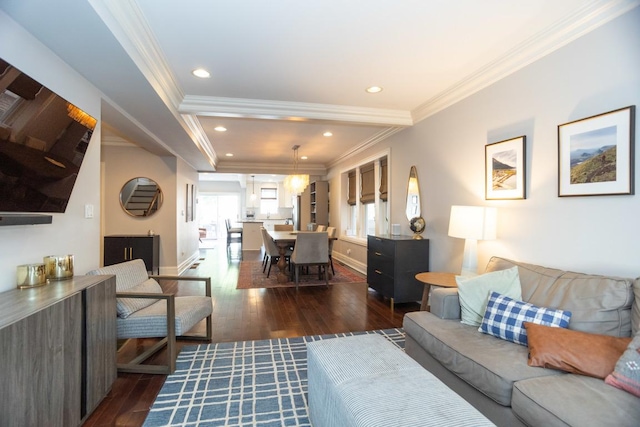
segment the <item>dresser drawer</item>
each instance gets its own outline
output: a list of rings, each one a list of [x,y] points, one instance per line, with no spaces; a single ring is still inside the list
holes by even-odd
[[[368,252],[371,253],[383,255],[391,258],[395,258],[395,248],[396,246],[394,241],[373,236],[368,236]]]
[[[378,270],[392,277],[394,276],[395,262],[395,258],[387,256],[379,252],[368,251],[367,264],[368,269],[370,268],[373,270]]]
[[[369,286],[381,294],[387,296],[393,297],[394,291],[394,278],[378,270],[367,268],[367,282]]]

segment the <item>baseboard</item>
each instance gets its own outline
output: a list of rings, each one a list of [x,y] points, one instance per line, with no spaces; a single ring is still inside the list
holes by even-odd
[[[367,273],[367,268],[366,264],[365,264],[345,255],[335,251],[332,255],[333,259],[342,263],[364,275],[368,274]]]
[[[197,251],[192,254],[184,261],[180,265],[176,267],[175,266],[171,267],[160,267],[160,275],[168,275],[175,276],[180,275],[186,271],[190,269],[191,265],[198,261],[200,257],[199,251]]]

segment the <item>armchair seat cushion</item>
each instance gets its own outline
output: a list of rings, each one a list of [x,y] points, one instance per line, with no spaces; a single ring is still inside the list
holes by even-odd
[[[125,319],[121,318],[117,318],[117,337],[122,338],[159,337],[165,337],[167,333],[166,301],[160,300],[147,307],[140,309]],[[175,326],[176,336],[182,336],[196,325],[199,321],[212,314],[212,301],[210,297],[196,296],[183,296],[181,297],[175,297]]]

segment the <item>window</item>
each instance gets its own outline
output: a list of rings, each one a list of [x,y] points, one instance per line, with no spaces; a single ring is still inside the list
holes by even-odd
[[[342,219],[345,225],[344,230],[346,235],[364,239],[368,235],[380,233],[388,233],[388,223],[389,213],[387,188],[388,170],[387,156],[385,155],[377,159],[370,160],[343,174],[343,187],[347,192],[346,204],[343,200]]]
[[[260,210],[261,214],[266,214],[266,215],[278,213],[278,209],[277,188],[260,188]]]

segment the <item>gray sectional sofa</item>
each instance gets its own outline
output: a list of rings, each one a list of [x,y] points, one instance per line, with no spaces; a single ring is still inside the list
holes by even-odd
[[[406,352],[499,426],[640,426],[640,398],[609,385],[600,379],[544,368],[527,366],[528,347],[520,345],[478,332],[478,328],[460,323],[460,307],[456,289],[435,288],[430,296],[431,312],[421,311],[406,314],[403,324],[406,335]],[[591,333],[623,337],[630,337],[640,332],[640,280],[573,273],[494,257],[488,264],[486,272],[504,270],[517,265],[522,291],[522,299],[538,306],[564,309],[572,312],[569,329]]]

